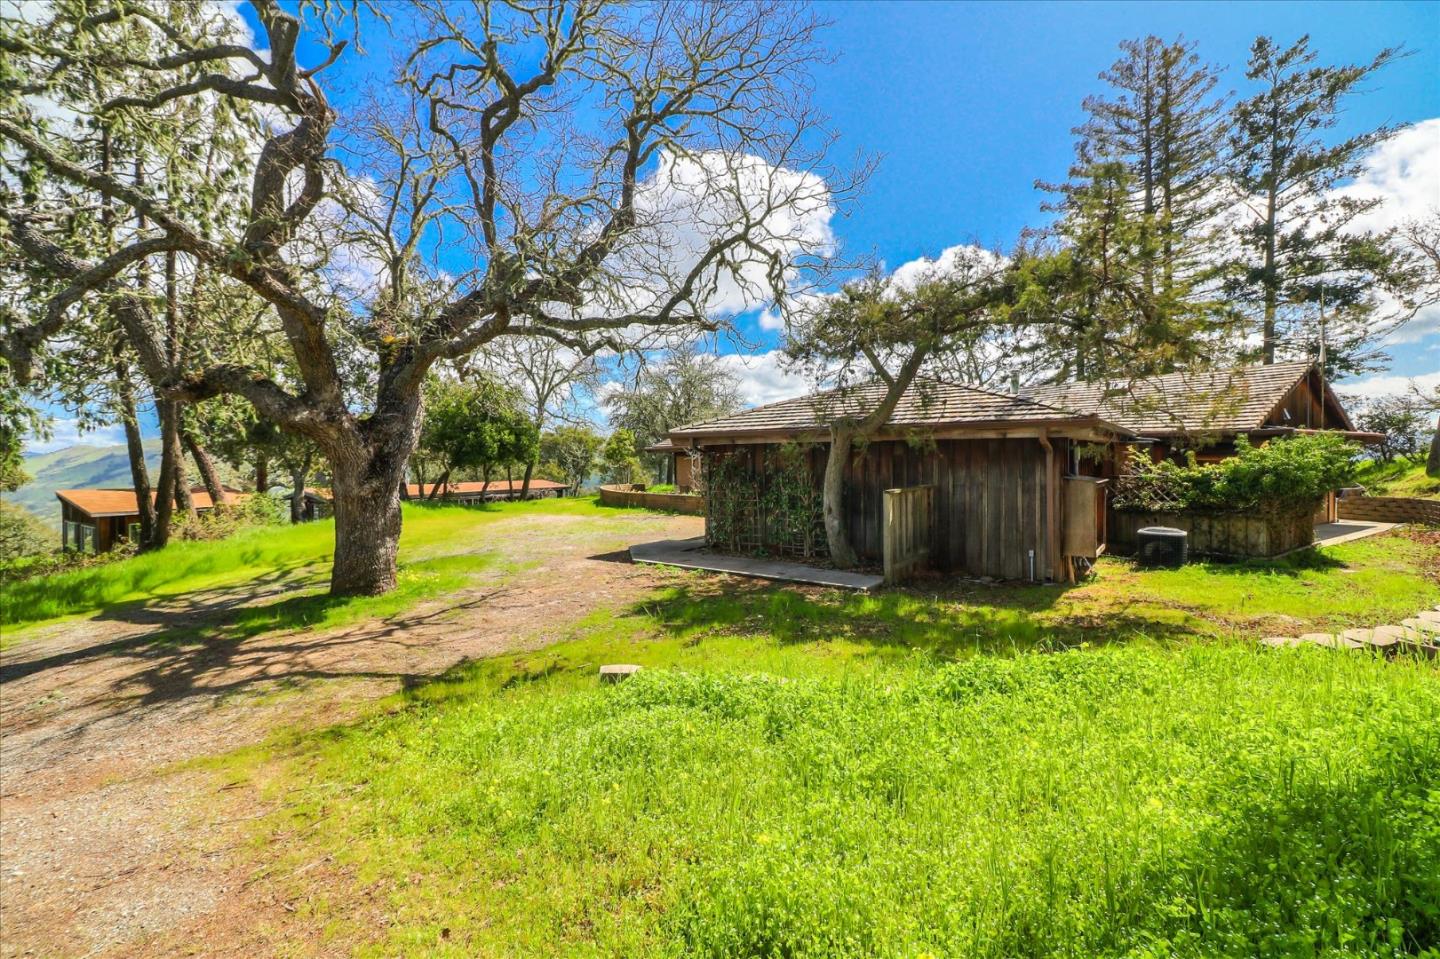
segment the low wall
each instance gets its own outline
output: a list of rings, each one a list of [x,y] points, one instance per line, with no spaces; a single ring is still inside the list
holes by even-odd
[[[1175,512],[1136,512],[1116,509],[1114,526],[1110,531],[1108,548],[1126,556],[1135,552],[1138,529],[1151,526],[1162,526],[1185,530],[1189,533],[1188,546],[1190,554],[1223,559],[1270,558],[1314,542],[1313,510],[1306,510],[1288,516],[1259,511],[1249,511],[1214,513],[1197,511]]]
[[[1338,515],[1340,519],[1379,522],[1440,524],[1440,500],[1392,497],[1349,496],[1338,499]]]
[[[604,505],[626,507],[638,507],[696,515],[704,515],[704,498],[698,494],[656,493],[645,492],[643,485],[618,485],[601,485],[600,490],[600,500]]]

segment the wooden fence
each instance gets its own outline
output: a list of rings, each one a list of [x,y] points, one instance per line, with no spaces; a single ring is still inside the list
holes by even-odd
[[[704,498],[697,494],[661,493],[646,492],[643,485],[601,485],[600,490],[600,499],[603,504],[611,506],[638,507],[697,515],[704,515]]]
[[[883,564],[885,581],[890,584],[901,582],[930,565],[935,486],[924,485],[911,487],[888,489],[883,492]]]
[[[1440,500],[1395,497],[1341,496],[1338,501],[1338,515],[1339,519],[1378,522],[1440,524]]]
[[[1284,514],[1254,510],[1231,512],[1138,512],[1116,509],[1109,544],[1116,553],[1129,554],[1135,552],[1138,529],[1150,526],[1163,526],[1185,530],[1189,533],[1188,546],[1191,554],[1231,560],[1272,557],[1314,543],[1313,509]]]

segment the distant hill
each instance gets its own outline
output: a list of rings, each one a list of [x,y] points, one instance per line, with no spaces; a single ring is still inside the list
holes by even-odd
[[[28,455],[24,457],[25,470],[32,476],[32,481],[13,493],[4,493],[4,499],[24,508],[53,526],[59,527],[59,507],[54,495],[55,490],[92,487],[128,488],[132,485],[127,450],[124,445],[104,446],[76,445],[45,454]],[[160,442],[158,438],[144,440],[147,462],[153,478],[158,471],[160,456]]]

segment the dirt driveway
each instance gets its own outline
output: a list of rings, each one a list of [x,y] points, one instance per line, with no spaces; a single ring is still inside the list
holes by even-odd
[[[237,849],[246,821],[268,813],[242,790],[216,793],[214,775],[186,762],[260,741],[274,728],[330,724],[345,719],[370,700],[443,671],[459,661],[548,644],[593,610],[622,605],[667,580],[669,573],[627,562],[625,543],[698,535],[701,519],[634,511],[600,525],[584,516],[517,513],[486,526],[486,545],[521,567],[480,577],[468,590],[423,604],[391,619],[320,633],[295,630],[232,640],[211,628],[238,606],[275,601],[296,587],[288,576],[57,624],[0,656],[0,956],[265,955],[266,929],[287,922],[287,903],[258,901]]]

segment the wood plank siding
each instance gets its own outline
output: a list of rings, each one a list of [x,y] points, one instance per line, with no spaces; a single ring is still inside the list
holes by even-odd
[[[843,508],[852,545],[866,563],[880,565],[884,556],[884,490],[900,487],[934,485],[930,564],[941,572],[1019,580],[1031,577],[1030,552],[1034,550],[1035,578],[1057,578],[1047,518],[1046,451],[1035,438],[986,438],[982,439],[943,439],[925,442],[873,441],[854,457],[846,472]],[[736,456],[746,465],[749,475],[762,483],[771,445],[752,443],[722,451],[707,450],[706,456]],[[827,446],[817,443],[808,448],[807,456],[817,489],[822,481]],[[1067,441],[1055,437],[1051,482],[1056,483],[1068,451]]]

